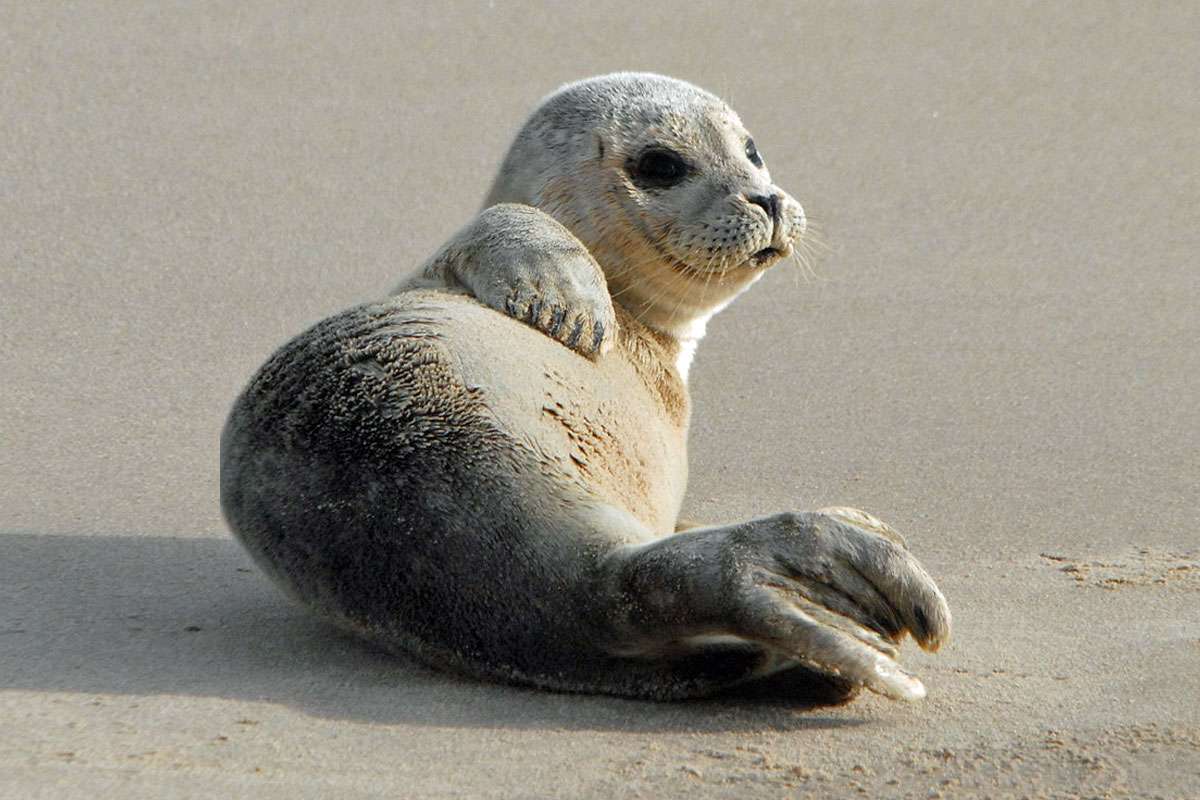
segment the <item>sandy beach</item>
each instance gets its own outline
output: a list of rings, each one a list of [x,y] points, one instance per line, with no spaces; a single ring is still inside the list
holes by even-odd
[[[1200,12],[1194,4],[647,3],[547,5],[498,0],[439,4],[8,4],[0,9],[0,793],[13,798],[197,798],[1200,797]],[[515,129],[539,98],[568,80],[621,69],[648,69],[686,79],[722,95],[743,116],[778,182],[802,202],[824,247],[808,270],[784,263],[711,323],[692,370],[691,480],[685,515],[714,522],[837,504],[866,508],[896,526],[945,592],[955,615],[954,640],[936,656],[906,644],[901,658],[929,687],[925,702],[905,705],[869,695],[841,708],[795,708],[765,700],[661,704],[537,692],[458,679],[372,650],[327,628],[277,593],[229,536],[218,510],[218,433],[236,392],[275,348],[319,318],[381,295],[475,213]]]

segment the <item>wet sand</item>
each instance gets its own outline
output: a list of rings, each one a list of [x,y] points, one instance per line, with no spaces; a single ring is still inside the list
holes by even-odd
[[[1189,4],[928,5],[645,3],[583,8],[497,1],[409,11],[383,4],[309,6],[251,3],[0,8],[0,720],[0,795],[27,798],[288,797],[1200,797],[1200,146],[1200,14]],[[903,659],[927,681],[929,699],[909,706],[870,696],[834,710],[731,701],[665,705],[541,693],[460,680],[373,652],[324,628],[276,594],[228,536],[217,509],[217,434],[234,393],[275,347],[320,317],[381,294],[474,213],[516,126],[539,97],[569,79],[630,67],[685,77],[728,98],[754,133],[777,181],[802,201],[827,247],[809,271],[783,264],[711,324],[692,372],[694,411],[688,516],[716,521],[839,503],[867,508],[896,525],[945,591],[955,612],[955,640],[936,657],[906,646]]]

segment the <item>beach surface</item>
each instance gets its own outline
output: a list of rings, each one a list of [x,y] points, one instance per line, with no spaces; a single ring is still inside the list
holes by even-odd
[[[1195,4],[657,3],[547,5],[502,1],[421,6],[390,3],[3,4],[0,19],[0,796],[16,798],[197,798],[1200,797],[1200,12]],[[369,649],[327,628],[279,595],[231,539],[218,510],[218,433],[236,392],[275,348],[319,318],[383,294],[475,213],[515,129],[539,98],[568,80],[621,69],[652,69],[718,92],[743,116],[778,182],[802,202],[825,246],[808,269],[783,263],[710,325],[692,370],[693,419],[687,516],[716,522],[837,504],[866,508],[897,527],[950,599],[955,638],[936,656],[906,645],[901,659],[927,682],[928,700],[908,705],[869,695],[841,708],[799,708],[765,700],[658,704],[544,693],[458,679]]]

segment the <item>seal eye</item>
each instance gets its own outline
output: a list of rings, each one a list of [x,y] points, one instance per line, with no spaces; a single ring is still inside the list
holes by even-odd
[[[761,168],[764,163],[756,147],[756,145],[753,139],[748,139],[745,146],[745,152],[748,159],[757,167]]]
[[[643,153],[632,166],[631,175],[638,183],[660,187],[668,187],[680,183],[688,174],[688,166],[679,155],[670,150],[654,149]]]

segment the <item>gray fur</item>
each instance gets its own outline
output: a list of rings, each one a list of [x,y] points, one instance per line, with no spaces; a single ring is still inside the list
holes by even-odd
[[[492,193],[509,204],[488,208],[389,298],[334,315],[285,345],[260,369],[234,405],[221,441],[221,499],[228,524],[272,579],[307,606],[376,643],[467,674],[551,688],[663,699],[701,696],[755,682],[787,696],[812,692],[818,674],[844,698],[862,687],[911,700],[924,694],[919,682],[896,666],[896,645],[907,632],[932,649],[950,634],[947,603],[898,535],[869,515],[849,509],[771,516],[727,526],[694,527],[677,519],[686,483],[687,393],[678,360],[710,314],[744,288],[767,264],[747,261],[749,250],[774,241],[784,250],[803,227],[798,205],[771,224],[745,202],[746,193],[776,188],[737,160],[741,124],[716,98],[684,83],[656,76],[622,74],[574,84],[548,99],[524,126]],[[650,198],[621,183],[619,164],[648,135],[668,138],[704,167],[695,184]],[[719,253],[643,223],[662,219],[675,205],[681,227],[734,214],[741,220]],[[663,288],[661,297],[613,289],[644,280]]]

